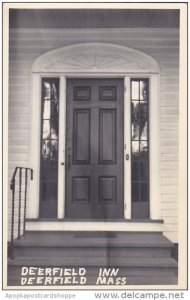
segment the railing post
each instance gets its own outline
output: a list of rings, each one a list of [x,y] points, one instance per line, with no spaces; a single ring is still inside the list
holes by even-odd
[[[28,170],[30,170],[31,174],[31,180],[33,180],[33,169],[29,168],[20,167],[16,167],[13,174],[10,185],[10,189],[12,190],[12,203],[11,222],[11,238],[9,251],[9,255],[12,260],[14,258],[13,254],[14,250],[14,238],[15,218],[15,186],[17,170],[19,169],[19,184],[18,211],[18,239],[20,239],[21,235],[21,215],[23,211],[23,235],[25,234],[25,230],[26,212],[27,192],[28,184]],[[22,205],[22,169],[25,169],[25,181],[24,198],[24,202]],[[22,210],[22,206],[23,204],[23,208]]]
[[[18,239],[20,239],[21,234],[20,230],[21,232],[21,200],[22,184],[22,168],[19,168],[19,202],[18,217]]]
[[[23,236],[25,233],[25,229],[26,215],[26,206],[27,192],[27,187],[28,173],[28,168],[26,168],[25,171],[25,187],[24,202],[24,213],[23,228]]]
[[[12,208],[11,223],[11,236],[10,251],[10,258],[12,259],[14,258],[13,254],[13,250],[14,236],[14,217],[15,201],[15,178],[13,177],[11,181],[10,188],[12,191]]]
[[[30,168],[31,174],[31,180],[33,180],[33,169]]]

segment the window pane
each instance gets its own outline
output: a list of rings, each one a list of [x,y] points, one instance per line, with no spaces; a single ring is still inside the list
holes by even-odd
[[[44,158],[41,163],[41,170],[42,168],[41,175],[41,179],[44,180],[48,180],[50,175],[51,170],[50,167],[51,167],[50,165],[50,161],[46,161]]]
[[[148,146],[146,141],[141,141],[140,144],[140,151],[141,153],[149,151],[148,150]]]
[[[140,83],[140,100],[144,100],[147,101],[148,99],[148,81],[146,80],[141,80]]]
[[[58,139],[58,121],[52,121],[51,124],[51,139]]]
[[[131,114],[132,130],[132,140],[139,140],[139,102],[137,101],[133,101],[131,104]]]
[[[51,83],[48,81],[44,80],[43,85],[43,99],[46,100],[50,100],[51,98]]]
[[[56,140],[52,140],[51,143],[51,151],[50,155],[51,159],[57,159],[58,157],[58,144]]]
[[[42,182],[41,185],[41,200],[45,202],[56,202],[57,200],[57,183],[55,182],[50,182],[46,181],[48,182]],[[48,206],[48,203],[47,204]]]
[[[132,100],[138,100],[139,98],[139,82],[137,81],[132,81]]]
[[[132,201],[135,202],[139,201],[139,185],[136,181],[135,183],[132,183]]]
[[[133,160],[132,163],[132,180],[134,180],[134,181],[139,179],[139,165],[138,161]]]
[[[57,100],[58,98],[58,92],[57,85],[57,81],[53,82],[52,81],[51,88],[51,99],[53,100]]]
[[[48,183],[43,181],[41,183],[41,195],[40,200],[45,202],[46,201],[48,200]]]
[[[147,160],[142,160],[140,163],[140,179],[143,181],[148,181],[148,165],[146,161]]]
[[[146,183],[141,183],[141,195],[140,196],[141,202],[147,202],[149,197],[148,194],[148,184]]]
[[[50,137],[50,121],[48,120],[44,120],[43,123],[43,139],[51,138]]]
[[[56,217],[57,211],[57,192],[58,164],[58,152],[59,130],[58,124],[59,122],[59,78],[42,78],[42,107],[41,126],[42,130],[41,139],[41,174],[40,197],[42,204],[40,211],[40,216],[43,217]]]
[[[148,79],[132,79],[131,82],[131,148],[132,156],[131,167],[132,189],[132,202],[144,202],[149,201],[149,193],[148,195],[149,187],[149,147],[148,124],[149,120],[148,113]]]
[[[137,155],[139,154],[139,142],[133,141],[132,144],[132,154]]]
[[[51,141],[49,140],[43,140],[42,143],[42,156],[45,160],[46,159],[50,158],[51,146]]]
[[[58,100],[59,96],[59,88],[58,90],[59,83],[59,79],[55,78],[45,78],[43,79],[42,80],[42,96],[43,100]]]
[[[58,164],[57,160],[54,159],[50,161],[51,165],[50,164],[51,179],[55,181],[57,181],[58,176],[57,167],[58,169]]]
[[[43,113],[43,119],[50,119],[50,108],[51,104],[50,100],[44,100],[42,109]]]
[[[51,103],[51,119],[57,119],[58,121],[58,113],[59,109],[58,102],[57,100],[52,100]]]

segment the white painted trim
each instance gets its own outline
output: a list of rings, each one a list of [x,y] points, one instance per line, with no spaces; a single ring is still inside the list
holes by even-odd
[[[47,33],[48,35],[52,33],[57,34],[55,33],[62,34],[63,38],[81,38],[82,35],[89,39],[92,38],[92,34],[97,33],[103,35],[103,37],[107,37],[109,32],[110,35],[113,35],[114,32],[115,33],[121,36],[121,38],[127,39],[129,33],[130,34],[139,33],[143,32],[143,34],[145,30],[142,26],[142,28],[105,28],[107,29],[101,28],[80,28],[80,37],[79,36],[79,29],[73,28],[65,28],[63,31],[63,28],[48,28],[47,30],[43,28],[10,28],[9,30],[12,35],[14,36],[10,38],[17,40],[18,37],[14,35],[17,33],[27,34],[30,33],[38,33],[43,34]],[[179,29],[177,28],[146,28],[146,30],[147,34],[154,33],[152,34],[158,33],[162,34],[161,35],[165,33],[171,35],[169,36],[171,39],[173,34],[179,35]],[[22,39],[22,35],[20,38]]]
[[[128,223],[122,222],[68,222],[37,222],[33,221],[35,222],[26,222],[26,230],[29,231],[84,231],[118,231],[139,232],[163,232],[163,223],[149,223],[141,222],[143,223],[127,222]]]
[[[31,113],[30,128],[29,126],[30,132],[29,147],[30,151],[29,156],[30,154],[30,166],[34,171],[33,175],[33,179],[30,183],[30,187],[28,200],[27,207],[27,213],[26,218],[39,218],[39,187],[40,183],[39,179],[40,169],[40,133],[41,123],[40,125],[41,117],[41,94],[40,77],[37,73],[32,75],[31,90],[31,98],[30,105]]]
[[[140,74],[139,76],[137,75],[130,74],[130,78],[149,78],[149,91],[150,95],[149,106],[149,168],[150,172],[149,172],[150,202],[150,220],[161,220],[161,190],[160,185],[161,181],[160,160],[161,151],[160,142],[160,92],[159,94],[160,86],[160,80],[159,74],[149,74],[149,76]]]
[[[60,163],[65,161],[65,140],[66,104],[66,77],[80,78],[84,77],[99,78],[107,77],[108,78],[124,78],[126,89],[124,103],[125,118],[124,123],[124,136],[126,147],[124,154],[129,154],[130,161],[124,160],[124,203],[127,208],[124,213],[124,218],[131,219],[131,177],[130,164],[131,160],[130,137],[130,104],[130,77],[145,77],[150,79],[150,219],[156,220],[161,218],[160,187],[160,159],[159,116],[160,118],[159,108],[158,79],[159,67],[156,61],[147,55],[138,51],[122,46],[118,46],[113,44],[97,43],[85,43],[51,51],[35,60],[32,69],[34,73],[32,75],[32,88],[31,109],[32,109],[31,120],[30,159],[30,165],[34,170],[34,180],[31,185],[27,218],[39,218],[39,185],[40,163],[40,139],[41,93],[40,80],[41,76],[55,76],[60,77],[60,114],[62,117],[59,121],[60,130],[64,133],[59,136],[59,142],[62,147],[59,147],[59,156],[58,161],[59,165],[58,202],[58,212],[57,217],[60,219],[64,218],[65,204],[65,193],[64,189],[65,175],[65,167],[60,168]],[[125,65],[126,69],[120,66],[116,63],[115,67],[104,69],[99,65],[98,70],[95,65],[91,68],[82,67],[78,69],[70,67],[65,69],[63,63],[62,70],[54,64],[60,56],[62,60],[64,56],[62,54],[77,53],[77,49],[81,51],[87,49],[93,58],[93,49],[100,51],[107,51],[107,55],[113,55],[114,51],[120,51],[127,62],[127,54],[134,59],[137,58],[138,63],[136,65],[133,60],[130,70],[130,63]],[[139,65],[140,55],[142,56],[142,66]],[[94,222],[90,224],[98,224],[98,229],[101,223]],[[47,62],[51,67],[53,63],[53,68],[47,68]],[[143,57],[145,60],[145,67],[143,67]],[[48,60],[52,56],[54,62]],[[103,223],[102,225],[105,231],[104,225],[108,224]],[[40,64],[42,68],[40,73]],[[84,224],[86,229],[87,223]]]
[[[130,88],[130,78],[129,76],[125,76],[124,81],[124,218],[127,219],[131,219],[131,141],[130,143],[131,137],[131,127],[130,123],[131,117],[131,109]],[[126,160],[126,155],[129,155],[129,160]]]
[[[58,219],[60,219],[64,218],[65,214],[65,184],[64,186],[65,180],[65,149],[66,129],[66,77],[61,75],[60,80],[60,89],[59,110],[59,144],[58,165],[58,200],[57,215]]]
[[[56,72],[60,71],[64,72],[72,72],[79,73],[87,71],[91,73],[98,72],[122,72],[142,73],[153,72],[159,72],[159,68],[158,64],[155,59],[148,55],[135,49],[132,49],[128,47],[115,44],[107,43],[99,43],[89,42],[91,43],[86,43],[71,45],[56,49],[48,52],[42,55],[35,60],[32,66],[32,73],[41,72]]]
[[[159,98],[160,100],[159,89],[159,75],[152,75],[149,82],[150,88],[149,119],[149,126],[150,146],[149,144],[150,150],[150,184],[149,182],[150,188],[150,219],[155,220],[161,219],[161,194],[160,183],[161,179],[160,162],[160,155],[161,151],[160,142],[160,124],[159,126],[160,118],[160,103]]]

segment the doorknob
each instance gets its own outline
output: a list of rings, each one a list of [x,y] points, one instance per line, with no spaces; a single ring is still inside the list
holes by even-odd
[[[129,160],[129,154],[126,154],[126,160]]]
[[[65,163],[63,162],[61,162],[62,167]]]

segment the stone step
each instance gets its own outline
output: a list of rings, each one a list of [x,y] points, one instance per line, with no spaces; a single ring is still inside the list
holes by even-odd
[[[136,267],[177,267],[177,263],[174,259],[170,258],[134,258],[112,257],[113,258],[105,257],[49,257],[36,257],[35,259],[32,257],[19,257],[14,259],[9,259],[8,262],[10,265],[25,266],[82,266],[109,266],[113,266],[123,267],[121,266]]]
[[[22,267],[29,268],[34,268],[49,269],[48,273],[54,268],[68,268],[72,269],[85,268],[87,275],[87,285],[96,285],[96,281],[99,273],[100,268],[106,268],[119,269],[119,277],[123,277],[127,278],[127,285],[156,285],[160,284],[162,285],[177,284],[177,261],[171,258],[171,251],[174,245],[160,232],[89,232],[72,232],[34,231],[30,231],[22,238],[14,241],[14,259],[8,259],[8,285],[21,285],[21,273]],[[103,281],[99,284],[109,284]],[[110,285],[117,284],[113,282]]]
[[[129,233],[123,232],[41,232],[26,232],[25,236],[18,240],[18,239],[14,241],[15,246],[26,246],[30,247],[36,246],[40,246],[73,247],[109,247],[142,247],[146,248],[153,247],[153,248],[158,247],[172,248],[173,244],[165,237],[160,233],[148,233],[130,232]]]

